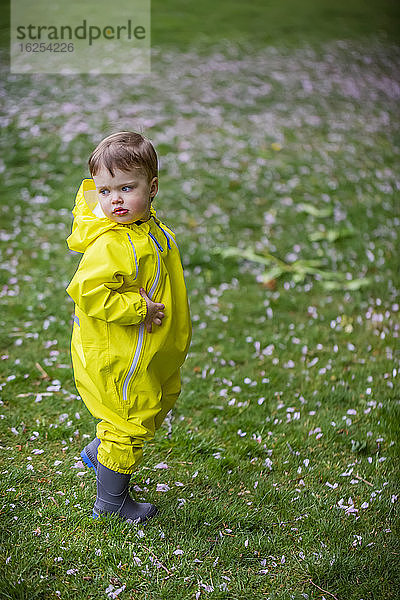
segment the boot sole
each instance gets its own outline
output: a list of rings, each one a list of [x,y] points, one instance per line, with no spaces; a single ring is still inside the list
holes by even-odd
[[[149,512],[143,519],[137,519],[134,521],[130,519],[126,520],[129,522],[137,524],[139,523],[143,524],[153,517],[158,513],[158,511],[157,507],[153,507],[155,508]],[[95,520],[107,514],[112,514],[110,513],[102,513],[100,514],[96,513],[93,509],[92,516],[94,520]]]
[[[97,471],[96,468],[90,459],[85,451],[85,449],[83,449],[80,454],[81,458],[88,468],[92,468],[97,475]]]

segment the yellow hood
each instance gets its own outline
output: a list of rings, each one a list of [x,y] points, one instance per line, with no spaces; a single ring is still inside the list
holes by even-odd
[[[73,213],[74,218],[71,235],[67,239],[68,247],[72,250],[83,254],[87,247],[98,237],[104,232],[114,228],[129,227],[129,225],[120,224],[112,221],[104,215],[98,202],[96,188],[93,179],[84,179],[81,184],[77,193]],[[151,215],[158,222],[154,208],[151,206]]]

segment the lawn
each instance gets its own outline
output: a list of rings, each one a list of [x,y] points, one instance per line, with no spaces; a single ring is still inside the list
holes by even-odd
[[[394,3],[384,11],[366,10],[363,19],[346,20],[345,35],[339,35],[333,19],[317,18],[302,42],[287,30],[277,3],[271,36],[264,37],[255,8],[233,10],[230,19],[222,19],[222,4],[214,7],[224,35],[218,36],[215,23],[205,39],[198,24],[208,5],[199,2],[183,36],[170,44],[166,29],[156,25],[153,2],[154,44],[152,75],[103,77],[10,76],[4,58],[1,91],[4,107],[2,122],[0,269],[0,523],[0,598],[16,600],[62,599],[177,600],[201,599],[258,600],[396,600],[399,588],[398,466],[399,402],[399,118],[399,48],[394,39]],[[152,139],[160,154],[160,190],[155,205],[158,215],[177,232],[184,264],[193,320],[193,342],[183,370],[183,393],[174,411],[145,451],[145,459],[132,480],[132,493],[159,506],[159,515],[145,527],[128,526],[114,519],[91,520],[96,481],[80,460],[80,450],[94,436],[95,424],[74,388],[69,352],[73,306],[64,291],[79,261],[66,247],[75,192],[86,173],[85,161],[92,148],[106,133],[124,128],[141,130]],[[174,2],[167,18],[178,19],[183,3]],[[342,10],[360,14],[360,3],[346,3]],[[289,13],[294,29],[306,16]],[[322,39],[318,25],[332,30]]]

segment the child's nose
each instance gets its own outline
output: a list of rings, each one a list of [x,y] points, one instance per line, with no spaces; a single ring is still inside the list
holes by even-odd
[[[117,203],[121,202],[121,197],[119,191],[115,191],[111,192],[111,202],[113,203]]]

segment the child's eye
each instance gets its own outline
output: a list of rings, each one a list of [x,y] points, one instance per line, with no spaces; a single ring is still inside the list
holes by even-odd
[[[133,189],[133,186],[124,186],[121,188],[123,192],[128,192]]]
[[[108,190],[106,189],[101,189],[100,191],[99,189],[99,194],[102,195],[106,195],[108,192]]]

